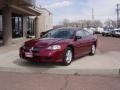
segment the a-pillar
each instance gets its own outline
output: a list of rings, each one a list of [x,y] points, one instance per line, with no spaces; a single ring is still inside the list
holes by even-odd
[[[10,18],[12,18],[11,14],[11,10],[10,7],[4,7],[3,10],[3,20],[2,18],[3,22],[2,20],[3,24],[3,44],[6,45],[11,45],[12,43],[12,19]]]

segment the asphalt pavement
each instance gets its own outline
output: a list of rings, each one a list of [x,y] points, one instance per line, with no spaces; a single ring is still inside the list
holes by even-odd
[[[118,76],[96,76],[92,75],[86,76],[80,75],[65,75],[49,74],[38,74],[22,73],[18,73],[4,72],[0,72],[0,90],[120,90],[120,77]]]

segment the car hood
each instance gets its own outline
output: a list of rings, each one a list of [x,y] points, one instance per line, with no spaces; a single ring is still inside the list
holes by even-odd
[[[41,39],[36,39],[30,40],[26,42],[25,41],[25,46],[30,47],[38,47],[42,48],[50,46],[50,45],[59,43],[63,41],[65,39],[55,38],[43,38]]]

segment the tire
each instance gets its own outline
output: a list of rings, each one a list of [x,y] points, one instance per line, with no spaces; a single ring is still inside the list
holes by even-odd
[[[67,66],[70,65],[73,59],[73,52],[71,48],[69,47],[67,47],[64,52],[63,59],[63,65]]]
[[[89,55],[95,55],[96,49],[96,45],[94,43],[91,47],[91,53],[90,51]]]

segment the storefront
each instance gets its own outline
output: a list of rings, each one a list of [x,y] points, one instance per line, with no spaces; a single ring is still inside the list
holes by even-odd
[[[52,27],[52,15],[47,9],[43,9],[36,6],[35,3],[36,0],[0,0],[0,41],[3,41],[3,45],[11,45],[14,38],[18,38],[27,37],[27,34],[30,34],[30,36],[36,36],[34,37],[38,38],[40,37],[40,33],[47,30],[52,29],[53,25]]]
[[[12,38],[18,38],[23,37],[23,16],[14,14],[12,16]]]
[[[11,1],[5,0],[0,0],[0,40],[2,40],[4,45],[10,45],[12,43],[12,39],[17,38],[26,37],[27,32],[29,31],[31,35],[35,35],[35,31],[34,27],[37,26],[33,23],[35,22],[34,19],[28,18],[31,16],[36,16],[34,17],[40,16],[41,12],[35,8],[35,0],[9,0]],[[40,29],[35,29],[38,30]]]
[[[29,16],[27,21],[28,23],[27,27],[28,25],[28,31],[31,36],[34,36],[35,34],[35,20],[32,18],[30,17]]]

